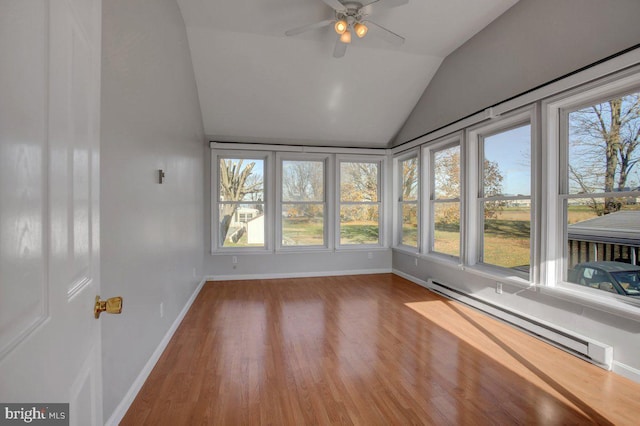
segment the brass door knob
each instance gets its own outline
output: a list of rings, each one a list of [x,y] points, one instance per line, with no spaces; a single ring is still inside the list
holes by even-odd
[[[122,312],[123,298],[119,296],[110,298],[106,300],[100,300],[100,296],[96,296],[96,299],[94,307],[94,315],[97,320],[100,317],[100,313],[105,312],[112,314],[119,314]]]

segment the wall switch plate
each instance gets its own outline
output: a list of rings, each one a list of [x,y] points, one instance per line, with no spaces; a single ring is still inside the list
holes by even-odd
[[[238,261],[237,256],[233,256],[232,258],[232,262],[234,265],[238,263]]]

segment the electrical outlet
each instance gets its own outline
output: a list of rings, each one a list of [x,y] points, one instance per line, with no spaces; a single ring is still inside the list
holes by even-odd
[[[238,263],[238,261],[237,256],[233,256],[232,258],[232,262],[234,265]]]
[[[159,308],[160,314],[160,318],[163,318],[164,316],[164,304],[162,301],[160,304],[160,310]]]
[[[503,283],[499,282],[497,282],[496,285],[496,293],[501,294],[503,293]]]

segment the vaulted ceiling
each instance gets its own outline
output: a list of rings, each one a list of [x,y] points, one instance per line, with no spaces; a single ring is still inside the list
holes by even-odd
[[[387,147],[414,107],[444,58],[514,4],[518,0],[411,0],[403,6],[373,12],[371,20],[406,38],[406,42],[397,48],[371,32],[362,39],[354,39],[343,58],[332,57],[337,36],[331,25],[288,38],[284,31],[303,25],[334,18],[334,11],[322,0],[178,0],[186,24],[206,135],[212,140],[219,141],[362,147]],[[379,0],[381,5],[396,0]],[[365,4],[372,0],[359,0]]]

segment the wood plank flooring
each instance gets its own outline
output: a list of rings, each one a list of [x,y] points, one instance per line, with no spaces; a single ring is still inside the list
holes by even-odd
[[[542,425],[576,424],[621,425],[638,424],[640,413],[640,385],[590,364],[456,302],[450,301],[393,274],[314,278],[219,282],[206,284],[124,418],[121,425],[323,425],[327,424],[390,425],[421,424],[465,425],[503,424]]]

